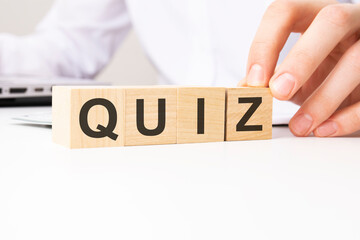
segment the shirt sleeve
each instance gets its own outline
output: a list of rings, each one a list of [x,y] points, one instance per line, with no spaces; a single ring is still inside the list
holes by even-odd
[[[33,34],[26,36],[16,36],[9,34],[0,34],[0,75],[13,76],[39,76],[46,77],[57,76],[83,78],[93,78],[110,60],[115,51],[130,29],[130,21],[124,0],[57,0],[50,11],[38,26]]]

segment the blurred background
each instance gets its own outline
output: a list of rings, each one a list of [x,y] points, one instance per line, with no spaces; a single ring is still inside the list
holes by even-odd
[[[138,40],[135,33],[132,30],[124,42],[120,47],[109,65],[99,74],[97,78],[99,81],[110,82],[114,84],[129,85],[147,85],[156,84],[157,75],[155,70],[146,57]],[[18,35],[25,35],[31,33],[37,24],[44,16],[53,4],[54,0],[0,0],[0,32],[6,32]]]

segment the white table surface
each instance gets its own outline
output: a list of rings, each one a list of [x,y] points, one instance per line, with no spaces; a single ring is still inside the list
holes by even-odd
[[[19,239],[54,240],[84,239],[88,240],[137,239],[175,240],[180,239],[238,239],[272,239],[276,240],[313,239],[360,239],[360,159],[359,154],[360,138],[355,137],[328,139],[293,137],[286,127],[274,128],[273,140],[154,146],[72,150],[53,144],[51,140],[51,129],[20,124],[12,121],[11,117],[44,110],[40,108],[0,108],[0,239],[5,240]]]

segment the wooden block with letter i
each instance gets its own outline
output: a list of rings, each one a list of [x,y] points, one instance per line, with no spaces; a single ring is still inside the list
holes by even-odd
[[[176,143],[176,113],[177,89],[162,87],[157,88],[151,87],[142,88],[138,87],[98,87],[54,87],[53,92],[53,141],[71,148],[82,148],[105,147],[157,144],[165,144]]]
[[[224,141],[225,119],[225,95],[226,91],[225,88],[215,87],[210,88],[202,87],[178,87],[177,128],[177,143],[213,142],[218,141]]]
[[[251,140],[272,139],[272,96],[269,88],[227,88],[227,99],[226,141],[247,140]]]

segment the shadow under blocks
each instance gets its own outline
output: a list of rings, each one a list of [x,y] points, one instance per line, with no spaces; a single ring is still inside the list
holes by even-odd
[[[170,144],[228,141],[272,139],[272,96],[268,88],[232,88],[210,87],[173,87],[169,86],[143,87],[105,87],[94,86],[90,87],[56,86],[53,90],[53,126],[52,133],[54,142],[70,148],[118,147],[123,146]]]

